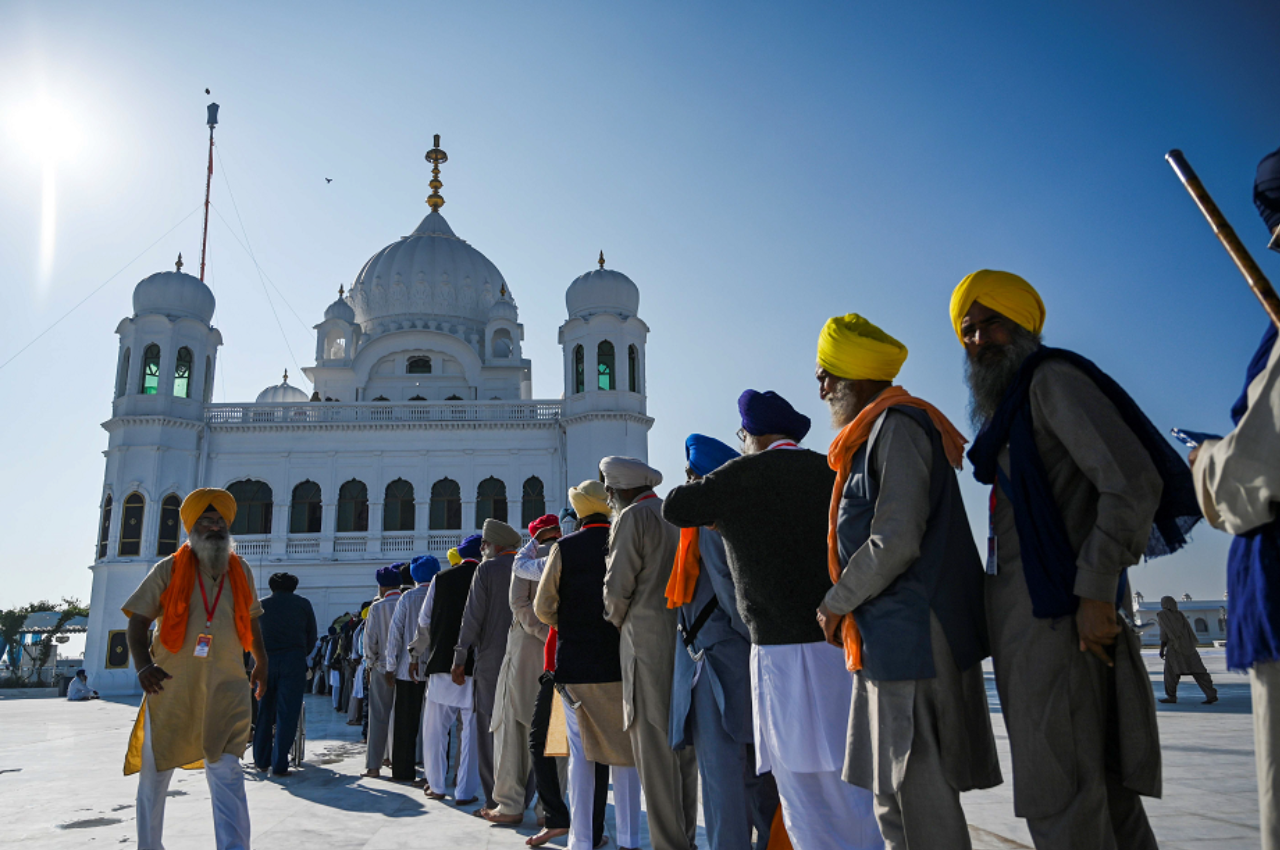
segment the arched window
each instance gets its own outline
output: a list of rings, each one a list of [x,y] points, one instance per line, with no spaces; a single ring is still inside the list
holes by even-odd
[[[290,515],[290,534],[315,534],[321,531],[322,509],[321,487],[316,483],[307,479],[293,488]]]
[[[366,484],[353,478],[340,486],[336,527],[337,532],[368,532],[368,501]]]
[[[573,357],[574,364],[573,391],[575,394],[584,392],[585,388],[585,369],[584,350],[582,345],[575,346]]]
[[[545,505],[544,486],[542,481],[537,477],[531,477],[525,480],[522,489],[522,525],[527,528],[529,524],[546,513]]]
[[[271,533],[273,510],[273,493],[271,487],[264,482],[250,479],[233,483],[226,488],[236,501],[237,507],[235,518],[229,531],[234,535],[262,535]]]
[[[113,498],[109,493],[104,500],[102,511],[100,530],[97,549],[97,559],[101,560],[106,557],[110,528],[111,517],[113,505]]]
[[[504,328],[501,328],[493,332],[491,339],[491,350],[495,358],[508,358],[512,356],[514,348],[510,331]]]
[[[1206,620],[1203,618],[1197,617],[1194,621],[1194,625],[1196,633],[1208,633],[1208,626]]]
[[[490,477],[480,482],[477,489],[476,512],[476,522],[475,527],[479,529],[483,528],[484,520],[490,518],[501,521],[506,523],[508,516],[507,497],[505,483],[501,480],[494,477]]]
[[[118,554],[123,557],[140,555],[145,503],[145,499],[140,493],[134,492],[125,498],[122,514]]]
[[[639,377],[639,359],[638,350],[635,345],[628,346],[628,371],[629,381],[628,386],[630,391],[638,393],[641,392]]]
[[[191,350],[185,346],[178,350],[176,361],[173,393],[175,397],[184,398],[190,398],[190,383],[192,375],[192,366],[193,356]]]
[[[599,343],[597,350],[598,386],[600,390],[616,390],[615,371],[615,353],[613,344],[607,340]]]
[[[411,531],[415,529],[414,490],[412,484],[402,479],[396,479],[387,485],[385,490],[383,531]]]
[[[131,350],[126,348],[122,356],[117,379],[116,398],[123,396],[127,393],[127,385],[130,368]]]
[[[174,553],[178,550],[181,525],[180,510],[182,500],[175,494],[170,494],[163,499],[162,503],[156,553],[157,557],[163,557]]]
[[[207,356],[205,365],[204,380],[203,400],[206,404],[212,401],[213,387],[213,371],[211,357]]]
[[[157,394],[160,372],[160,364],[161,350],[158,344],[150,344],[144,349],[142,367],[140,392],[144,394]]]
[[[430,357],[422,357],[413,357],[408,360],[406,371],[407,374],[432,374],[432,365]]]
[[[445,477],[432,485],[430,508],[430,529],[435,530],[456,530],[462,528],[460,489],[458,483]]]

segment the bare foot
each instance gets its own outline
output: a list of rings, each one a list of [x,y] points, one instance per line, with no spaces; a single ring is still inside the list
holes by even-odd
[[[539,847],[556,838],[564,836],[568,834],[569,830],[565,828],[544,828],[542,831],[526,840],[526,845],[532,847]]]
[[[482,809],[480,813],[481,817],[490,822],[499,825],[515,826],[523,822],[523,814],[519,814],[505,815],[496,810],[492,810]]]

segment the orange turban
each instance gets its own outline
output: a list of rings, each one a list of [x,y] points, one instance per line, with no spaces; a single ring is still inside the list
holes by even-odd
[[[214,508],[230,526],[236,516],[237,506],[235,499],[228,491],[217,488],[200,488],[190,493],[183,502],[180,508],[180,515],[184,528],[189,534],[196,520],[210,507]]]
[[[965,277],[954,289],[950,304],[950,314],[954,329],[962,344],[961,322],[975,301],[1001,314],[1031,332],[1038,333],[1042,330],[1045,319],[1045,307],[1038,293],[1026,280],[1012,273],[988,270],[980,270]]]

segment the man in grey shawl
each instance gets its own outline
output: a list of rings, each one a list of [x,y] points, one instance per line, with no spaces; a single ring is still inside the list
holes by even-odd
[[[676,632],[676,610],[668,608],[665,594],[679,542],[679,530],[662,518],[662,501],[652,489],[663,481],[661,473],[636,458],[605,457],[599,466],[616,519],[611,529],[604,587],[605,618],[620,630],[620,658],[623,678],[624,724],[630,736],[648,812],[650,833],[654,850],[688,850],[696,845],[697,761],[692,750],[672,751],[668,737]]]
[[[1161,601],[1162,609],[1157,615],[1161,638],[1160,655],[1164,660],[1164,682],[1166,697],[1160,699],[1160,703],[1177,703],[1177,686],[1182,675],[1191,675],[1206,697],[1203,704],[1209,705],[1218,702],[1217,692],[1198,652],[1196,637],[1189,621],[1179,610],[1175,598],[1165,595]]]

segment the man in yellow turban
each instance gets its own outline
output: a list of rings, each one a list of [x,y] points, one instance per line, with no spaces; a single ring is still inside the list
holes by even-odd
[[[1156,844],[1139,795],[1160,795],[1160,750],[1153,695],[1137,637],[1118,613],[1128,605],[1126,571],[1133,563],[1180,549],[1199,514],[1189,470],[1128,394],[1092,362],[1070,351],[1040,345],[1045,305],[1024,279],[1005,272],[979,271],[963,279],[951,297],[951,320],[965,351],[973,424],[979,432],[968,455],[978,481],[992,487],[984,590],[994,671],[1012,754],[1015,815],[1025,818],[1037,849],[1092,847],[1154,848]],[[1122,747],[1110,742],[1109,730],[1122,729]],[[1099,695],[1126,695],[1109,701]]]
[[[198,489],[189,495],[178,511],[190,538],[178,551],[158,562],[122,607],[128,621],[127,637],[144,696],[126,756],[125,775],[140,772],[137,799],[138,847],[161,847],[166,793],[175,768],[204,769],[211,793],[218,847],[250,847],[250,824],[240,761],[250,741],[251,692],[245,681],[243,651],[252,652],[256,664],[250,679],[254,696],[261,696],[267,683],[268,661],[258,619],[262,612],[249,568],[234,552],[229,527],[237,512],[234,498],[223,489]]]

